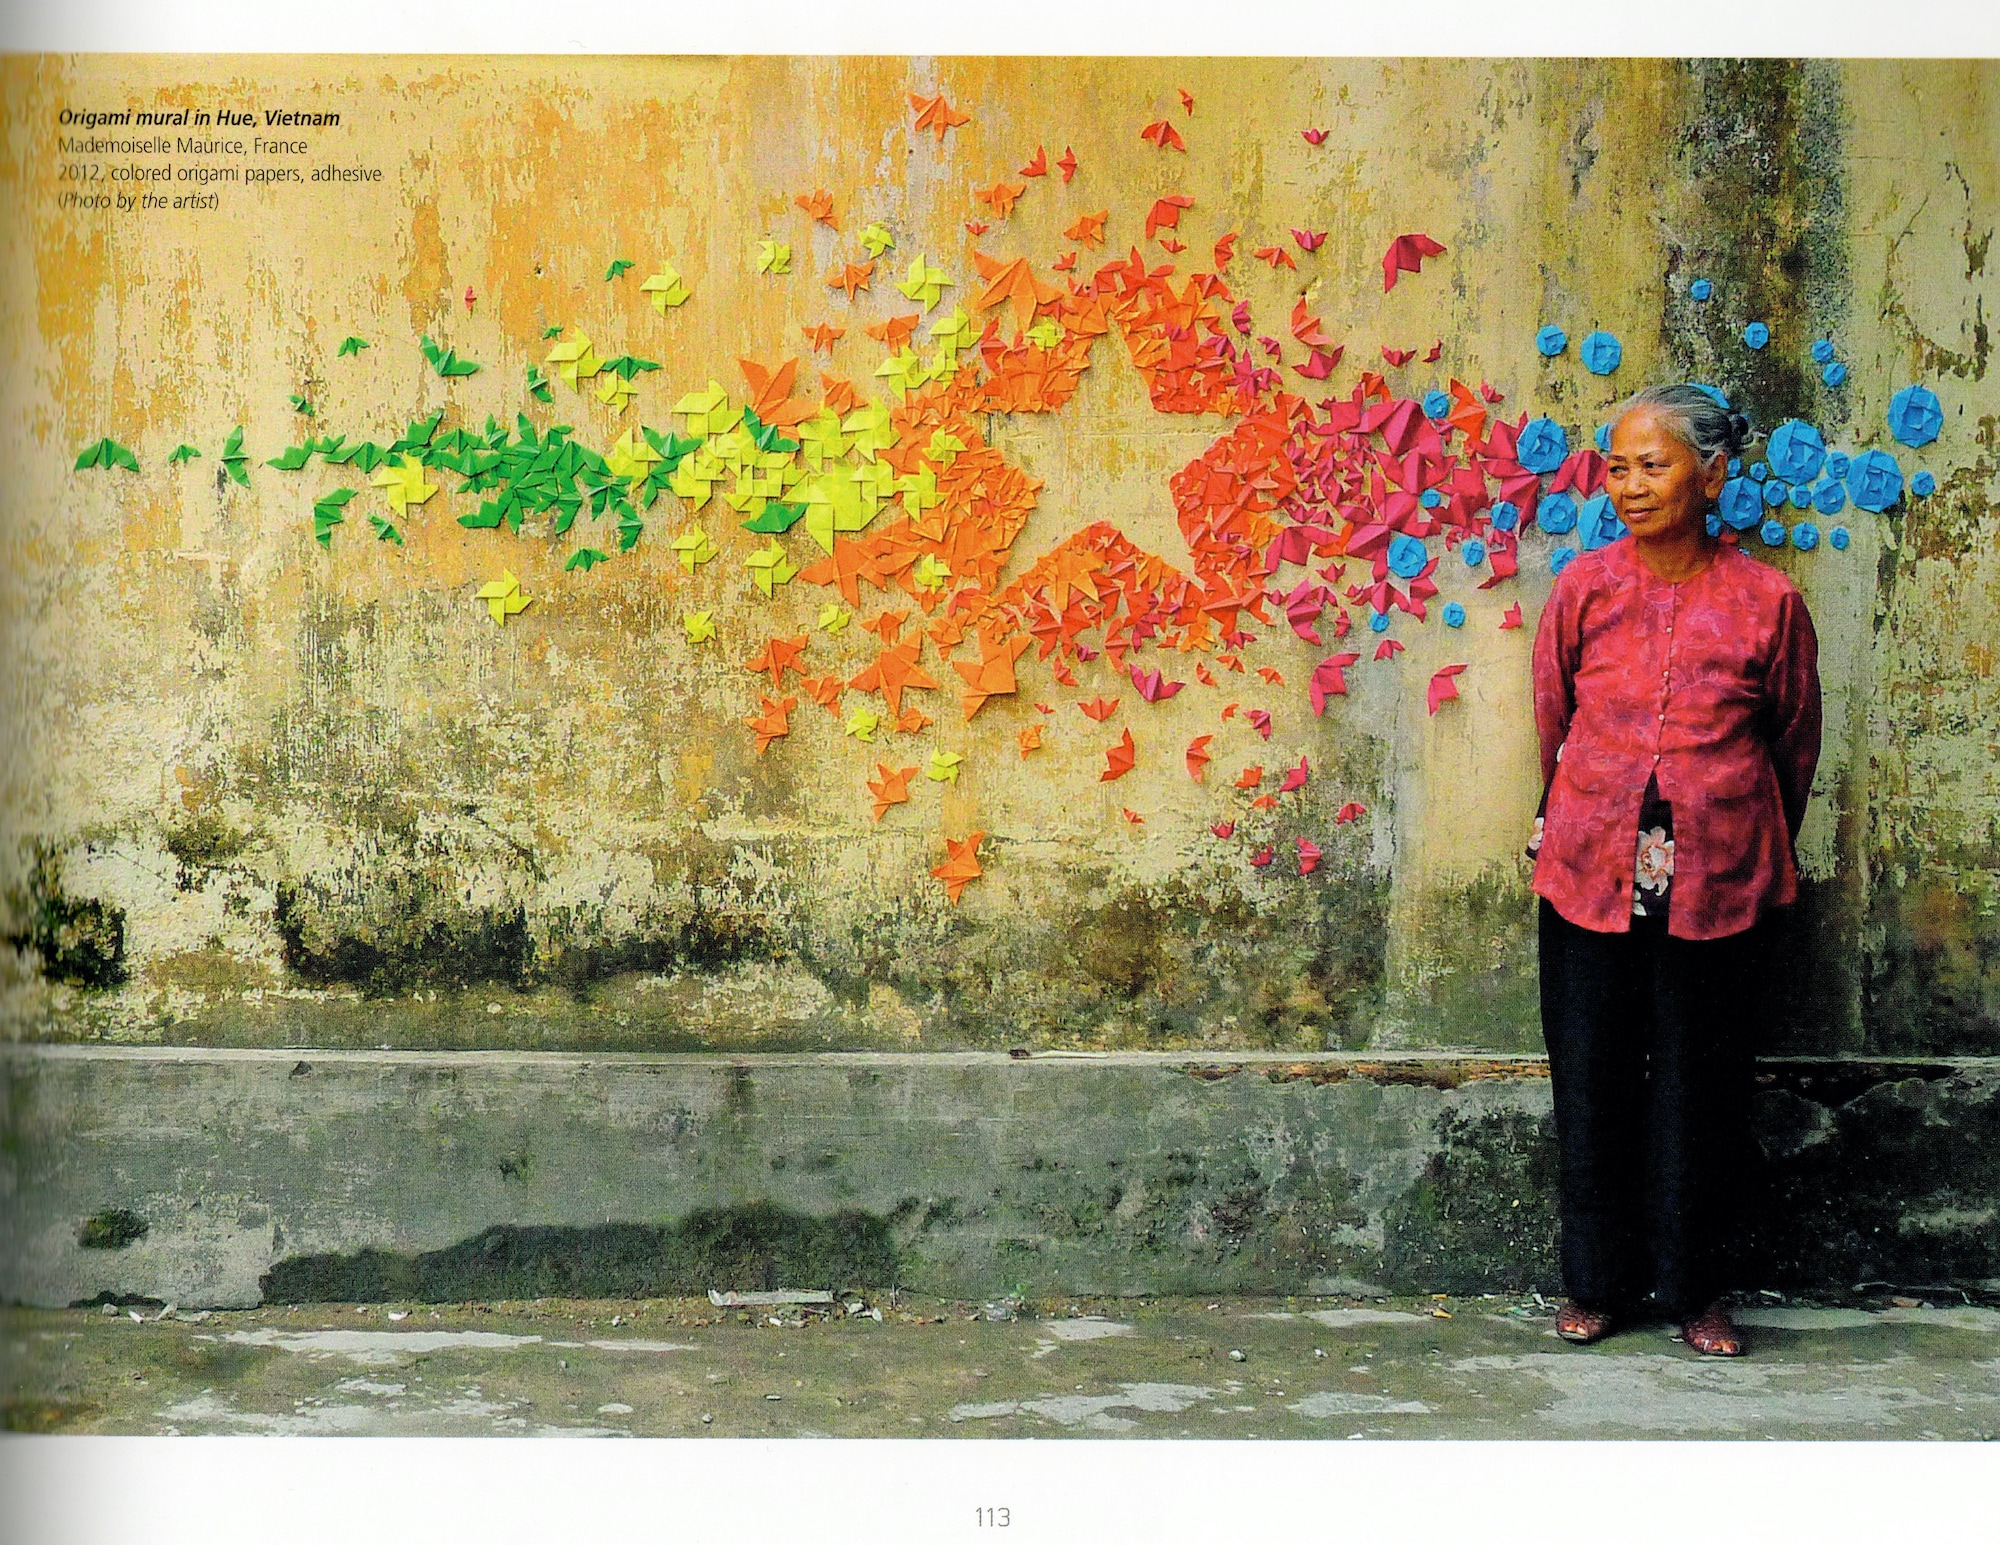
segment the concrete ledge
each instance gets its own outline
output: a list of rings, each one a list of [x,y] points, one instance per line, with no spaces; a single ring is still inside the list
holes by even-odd
[[[118,1295],[224,1307],[277,1298],[466,1298],[882,1283],[971,1298],[1006,1292],[1145,1293],[1555,1290],[1554,1153],[1544,1061],[1531,1057],[1315,1054],[760,1054],[408,1053],[17,1046],[0,1049],[0,1297],[43,1306]],[[2000,1059],[1935,1059],[1916,1064],[1814,1057],[1764,1063],[1749,1262],[1760,1286],[1848,1286],[1858,1280],[1983,1282],[2000,1274]]]

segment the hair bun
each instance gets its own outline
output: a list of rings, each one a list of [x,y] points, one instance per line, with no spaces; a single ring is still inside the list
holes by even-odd
[[[1739,451],[1751,440],[1753,433],[1753,425],[1748,416],[1740,412],[1731,411],[1728,415],[1728,422],[1733,451]]]

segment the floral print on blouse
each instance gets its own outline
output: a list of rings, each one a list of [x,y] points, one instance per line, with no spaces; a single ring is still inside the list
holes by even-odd
[[[1638,822],[1632,906],[1634,918],[1665,918],[1668,912],[1674,866],[1673,814],[1671,804],[1660,798],[1656,778],[1649,778],[1641,803]],[[1545,790],[1541,808],[1537,811],[1526,852],[1531,861],[1537,857],[1542,843],[1547,795]]]

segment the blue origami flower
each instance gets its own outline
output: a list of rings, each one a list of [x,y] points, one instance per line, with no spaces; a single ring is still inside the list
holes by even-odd
[[[1710,299],[1713,293],[1713,286],[1710,280],[1704,277],[1693,279],[1689,287],[1689,294],[1692,299],[1698,302],[1704,302]]]
[[[1466,618],[1466,611],[1461,603],[1454,601],[1447,604],[1442,611],[1443,621],[1450,627],[1457,628],[1462,626]]]
[[[1379,633],[1386,632],[1390,624],[1390,617],[1387,612],[1379,611],[1373,611],[1370,615],[1368,624],[1372,632]]]
[[[1749,476],[1753,480],[1761,483],[1769,477],[1770,469],[1767,463],[1761,459],[1752,464],[1749,470]]]
[[[1726,482],[1718,501],[1717,512],[1721,521],[1736,530],[1745,530],[1757,523],[1762,513],[1762,498],[1757,485],[1744,478],[1732,478]]]
[[[1730,405],[1728,399],[1722,391],[1709,383],[1689,383],[1697,390],[1702,392],[1719,406],[1727,410]]]
[[[1849,531],[1843,526],[1835,526],[1828,536],[1829,544],[1837,550],[1845,550],[1849,545],[1851,540]]]
[[[1540,474],[1554,471],[1568,454],[1568,444],[1565,430],[1552,419],[1542,417],[1531,420],[1523,429],[1516,444],[1516,455],[1521,467]]]
[[[1579,356],[1587,369],[1596,375],[1608,375],[1614,373],[1622,360],[1622,346],[1615,336],[1599,329],[1586,336],[1579,348]]]
[[[1628,529],[1616,513],[1609,495],[1598,494],[1584,503],[1578,517],[1583,551],[1591,551],[1606,546],[1628,535]]]
[[[1567,492],[1556,492],[1544,496],[1537,505],[1536,520],[1541,529],[1553,535],[1566,534],[1575,529],[1579,520],[1576,501]]]
[[[1476,567],[1485,560],[1487,549],[1485,543],[1475,538],[1468,540],[1461,544],[1461,553],[1464,563],[1469,567]]]
[[[1936,394],[1923,385],[1911,385],[1897,392],[1892,398],[1887,414],[1887,422],[1895,439],[1910,447],[1920,447],[1935,440],[1942,426],[1943,416],[1940,402]]]
[[[1753,321],[1744,328],[1742,336],[1745,344],[1753,350],[1760,350],[1766,346],[1770,339],[1770,331],[1767,325],[1760,321]]]
[[[1899,465],[1892,455],[1879,449],[1869,449],[1851,460],[1846,480],[1850,496],[1857,507],[1874,512],[1886,511],[1897,502],[1902,492],[1903,476]]]
[[[1419,502],[1423,508],[1434,509],[1439,507],[1445,502],[1442,495],[1437,489],[1427,489],[1420,496]]]
[[[1813,491],[1813,505],[1819,513],[1827,515],[1835,514],[1845,507],[1847,500],[1846,490],[1841,482],[1830,476]]]
[[[1712,537],[1718,536],[1722,528],[1722,521],[1715,511],[1711,510],[1705,518],[1705,527],[1708,535]]]
[[[1796,509],[1803,510],[1811,507],[1814,495],[1812,487],[1804,483],[1792,485],[1788,496],[1790,504]]]
[[[1834,478],[1844,478],[1849,468],[1849,459],[1847,454],[1835,451],[1829,454],[1825,468],[1826,474]]]
[[[1608,454],[1610,449],[1611,427],[1609,423],[1598,426],[1593,437],[1595,445],[1600,452]]]
[[[1564,546],[1555,549],[1550,553],[1549,562],[1551,574],[1559,576],[1570,563],[1574,561],[1578,554],[1575,548]]]
[[[1775,507],[1784,503],[1788,496],[1788,487],[1784,483],[1774,480],[1762,484],[1763,501],[1767,506]]]
[[[1510,531],[1515,529],[1519,522],[1519,508],[1511,501],[1503,499],[1495,502],[1491,507],[1490,521],[1495,530]]]
[[[1814,342],[1811,346],[1810,353],[1814,361],[1823,365],[1833,360],[1835,355],[1834,345],[1830,339],[1822,338]]]
[[[1848,374],[1847,367],[1837,360],[1827,363],[1821,374],[1822,381],[1829,387],[1838,387],[1844,384]]]
[[[1791,536],[1792,546],[1801,551],[1811,551],[1818,545],[1820,534],[1817,526],[1809,520],[1798,522],[1792,529]]]
[[[1535,345],[1539,353],[1544,357],[1554,357],[1560,355],[1566,348],[1568,342],[1566,332],[1561,328],[1552,324],[1541,327],[1535,335]]]
[[[1796,419],[1788,419],[1776,427],[1769,436],[1766,453],[1772,473],[1788,482],[1810,482],[1818,475],[1826,459],[1826,448],[1822,437],[1816,427]]]
[[[1427,417],[1434,420],[1443,418],[1450,412],[1451,402],[1449,396],[1444,391],[1432,390],[1422,400],[1422,410]]]
[[[1743,472],[1742,461],[1740,457],[1731,457],[1727,465],[1727,472],[1729,477],[1739,477]]]
[[[1787,540],[1787,529],[1782,522],[1772,519],[1764,522],[1759,529],[1759,536],[1765,545],[1771,547],[1783,546]]]
[[[1910,489],[1913,495],[1920,498],[1926,498],[1936,491],[1936,479],[1932,472],[1926,469],[1915,473],[1910,481]]]
[[[1429,554],[1422,541],[1406,533],[1398,533],[1390,542],[1387,553],[1387,566],[1391,572],[1404,579],[1412,578],[1421,573],[1429,560]]]

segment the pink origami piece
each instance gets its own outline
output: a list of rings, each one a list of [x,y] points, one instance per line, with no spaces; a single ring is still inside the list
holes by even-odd
[[[1346,695],[1347,688],[1344,676],[1344,668],[1359,661],[1358,653],[1344,652],[1330,657],[1315,668],[1308,688],[1315,716],[1323,716],[1327,701],[1332,695]]]
[[[1214,823],[1210,829],[1215,837],[1226,840],[1231,837],[1234,831],[1234,821]]]
[[[1323,143],[1330,133],[1328,129],[1314,128],[1301,129],[1302,136],[1310,145],[1317,146]]]
[[[1440,668],[1430,679],[1427,696],[1429,713],[1434,716],[1442,703],[1459,697],[1456,677],[1467,669],[1466,664],[1460,663]]]
[[[1298,766],[1286,772],[1280,786],[1280,793],[1290,792],[1300,789],[1309,781],[1310,771],[1307,758],[1303,755]]]
[[[1246,717],[1266,741],[1270,740],[1271,730],[1271,717],[1268,711],[1260,709],[1249,709],[1244,712]]]
[[[1314,872],[1322,856],[1322,852],[1318,845],[1303,837],[1295,838],[1299,859],[1299,876],[1307,876]]]
[[[1517,602],[1510,606],[1503,615],[1499,625],[1500,629],[1504,630],[1521,628],[1523,622],[1521,604]]]
[[[1420,273],[1422,260],[1426,257],[1440,255],[1446,250],[1443,245],[1420,233],[1400,235],[1391,243],[1383,258],[1384,292],[1393,289],[1400,272]]]
[[[1350,801],[1341,806],[1335,817],[1335,825],[1346,824],[1354,821],[1366,813],[1366,807],[1360,803]]]
[[[1143,670],[1134,663],[1128,669],[1134,685],[1146,702],[1158,702],[1171,698],[1185,686],[1184,682],[1163,680],[1163,673],[1158,669]]]
[[[1273,847],[1268,844],[1250,856],[1249,862],[1253,867],[1267,867],[1272,861],[1273,855]]]

